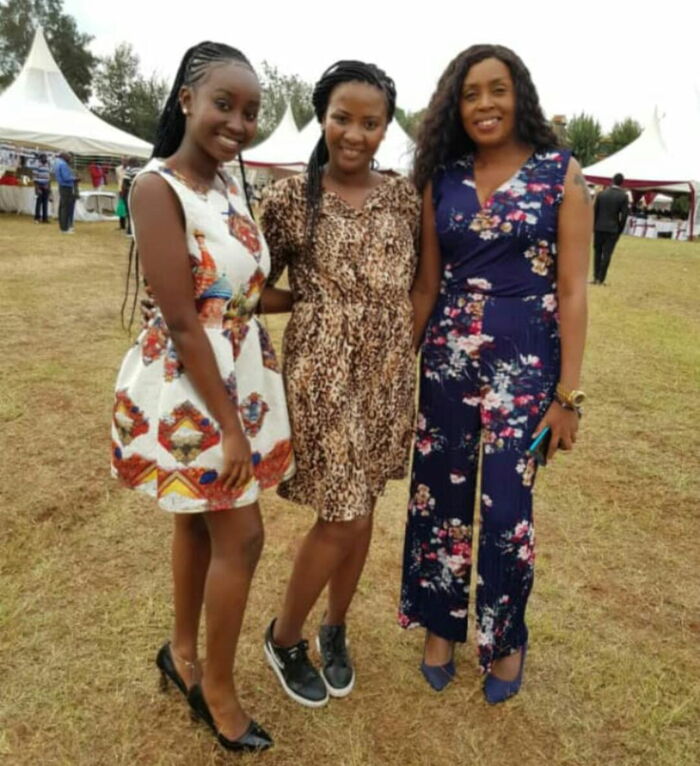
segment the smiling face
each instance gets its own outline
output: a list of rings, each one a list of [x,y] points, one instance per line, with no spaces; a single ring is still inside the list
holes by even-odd
[[[331,164],[342,172],[350,174],[367,169],[386,132],[387,124],[387,103],[385,95],[379,88],[364,82],[345,82],[333,88],[322,124]]]
[[[183,86],[180,95],[180,104],[186,116],[186,137],[195,144],[200,150],[218,163],[231,162],[243,148],[249,144],[255,135],[260,105],[260,85],[254,72],[244,64],[228,61],[220,64],[212,65],[202,79],[193,86]]]
[[[514,84],[508,66],[496,58],[487,58],[472,66],[467,73],[463,82],[460,103],[460,115],[465,132],[478,147],[495,147],[512,141],[516,136],[515,124],[517,104]]]

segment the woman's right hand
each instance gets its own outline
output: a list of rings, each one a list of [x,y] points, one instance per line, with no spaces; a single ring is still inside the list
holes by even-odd
[[[224,465],[220,475],[221,480],[226,491],[242,489],[253,477],[251,446],[240,426],[224,428],[222,432],[222,448]]]

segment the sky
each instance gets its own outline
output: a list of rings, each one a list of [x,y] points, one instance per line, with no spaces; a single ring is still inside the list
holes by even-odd
[[[479,3],[449,0],[347,0],[340,2],[309,0],[263,0],[227,2],[220,0],[119,0],[102,4],[91,0],[64,0],[64,10],[76,18],[80,30],[93,36],[92,53],[102,56],[111,54],[120,42],[130,42],[140,58],[143,74],[155,72],[171,82],[186,48],[204,39],[227,43],[241,49],[255,66],[266,60],[288,74],[296,73],[313,84],[327,66],[342,57],[370,61],[382,67],[396,81],[399,107],[413,111],[426,106],[442,71],[457,53],[475,43],[499,43],[516,50],[530,70],[546,114],[572,116],[584,111],[597,117],[605,131],[629,115],[645,125],[657,104],[663,108],[690,93],[700,82],[700,66],[695,52],[700,38],[696,0],[635,0],[483,0]]]

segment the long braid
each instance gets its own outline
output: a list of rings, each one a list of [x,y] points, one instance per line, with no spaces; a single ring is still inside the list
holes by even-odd
[[[384,71],[375,65],[354,60],[341,60],[332,65],[324,72],[314,88],[312,102],[317,120],[321,122],[325,116],[332,92],[338,85],[348,82],[363,82],[375,86],[385,95],[387,103],[387,124],[393,119],[396,106],[396,90],[394,82]],[[312,245],[321,206],[323,166],[329,161],[329,154],[324,135],[321,135],[309,158],[306,174],[306,201],[305,244],[307,249]]]
[[[413,177],[417,188],[421,193],[438,167],[474,151],[476,147],[463,128],[459,107],[464,80],[471,67],[487,58],[496,58],[508,66],[514,85],[516,100],[516,129],[519,140],[539,151],[558,147],[558,139],[545,117],[541,108],[538,95],[529,71],[521,59],[506,46],[481,44],[472,46],[459,54],[451,61],[440,78],[418,132],[415,155]]]
[[[239,167],[241,175],[243,188],[247,206],[252,218],[255,218],[253,211],[246,178],[244,162],[241,154],[239,151],[238,157]]]
[[[254,71],[248,59],[240,50],[224,44],[205,41],[188,49],[182,59],[170,92],[160,116],[152,153],[152,157],[164,159],[173,155],[179,147],[185,134],[185,118],[180,103],[180,92],[183,86],[195,86],[205,75],[211,66],[230,61],[239,63]],[[124,319],[132,275],[134,279],[134,296],[128,328],[131,329],[135,313],[140,282],[138,252],[133,241],[131,242],[124,298],[121,310],[122,325],[124,326]],[[239,154],[245,196],[249,209],[252,213],[242,162]]]

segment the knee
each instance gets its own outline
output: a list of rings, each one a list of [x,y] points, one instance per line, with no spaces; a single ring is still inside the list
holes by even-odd
[[[238,554],[249,568],[254,569],[260,558],[264,545],[264,529],[262,523],[258,524],[252,524],[247,528],[238,541]]]
[[[317,520],[316,527],[318,532],[325,541],[338,547],[347,548],[351,548],[355,540],[369,529],[371,529],[372,519],[371,515],[350,521],[327,521]]]

